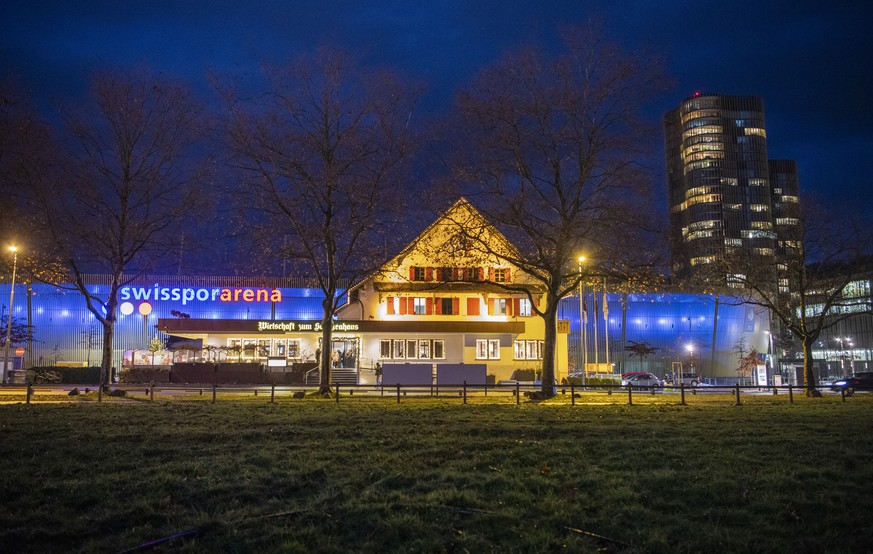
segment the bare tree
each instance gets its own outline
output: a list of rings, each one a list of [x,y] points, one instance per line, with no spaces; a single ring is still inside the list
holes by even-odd
[[[645,250],[639,243],[629,252],[618,245],[617,239],[628,235],[630,230],[648,218],[642,206],[650,201],[650,182],[639,162],[647,142],[646,127],[637,116],[637,108],[660,87],[661,79],[653,60],[626,54],[603,40],[597,32],[575,30],[564,34],[564,51],[553,58],[534,48],[525,49],[484,70],[470,88],[460,94],[457,104],[459,125],[455,130],[457,157],[454,164],[456,181],[467,186],[466,194],[518,249],[515,255],[479,239],[478,247],[525,271],[546,290],[545,305],[538,308],[528,287],[502,286],[508,290],[530,295],[536,313],[545,320],[542,396],[554,395],[557,311],[560,300],[577,287],[580,279],[608,275],[620,269],[622,283],[629,279],[633,253],[640,257]],[[580,271],[577,259],[582,253],[588,259]]]
[[[803,372],[807,395],[817,396],[812,347],[822,332],[850,318],[873,315],[868,277],[873,263],[870,252],[873,241],[870,225],[852,215],[852,210],[842,209],[833,213],[825,210],[822,203],[809,199],[802,207],[801,221],[794,236],[782,242],[788,253],[779,257],[776,264],[763,264],[760,257],[750,255],[740,248],[728,253],[713,269],[730,277],[732,301],[765,307],[769,310],[783,331],[788,331],[800,342],[803,354]]]
[[[237,154],[232,163],[244,173],[253,208],[260,212],[260,219],[270,227],[272,238],[287,236],[280,246],[272,245],[282,256],[316,280],[324,296],[321,326],[320,393],[329,395],[331,380],[330,355],[333,317],[341,302],[340,290],[376,269],[385,259],[385,242],[393,237],[403,196],[404,162],[408,159],[411,144],[409,125],[415,95],[389,73],[363,69],[346,53],[323,46],[315,55],[299,59],[288,68],[269,71],[269,93],[256,102],[247,103],[225,91],[230,113],[227,129],[231,147]],[[262,233],[259,246],[270,246]]]
[[[70,131],[69,156],[64,156],[54,182],[35,188],[35,202],[41,209],[49,237],[48,244],[64,264],[77,289],[83,294],[87,307],[103,328],[101,379],[107,379],[112,364],[114,327],[117,318],[118,290],[137,276],[152,270],[174,249],[181,222],[197,203],[193,150],[201,110],[182,87],[144,72],[134,74],[107,71],[95,74],[88,102],[64,114]],[[98,294],[89,288],[84,275],[94,272],[109,274],[110,284],[106,293]]]

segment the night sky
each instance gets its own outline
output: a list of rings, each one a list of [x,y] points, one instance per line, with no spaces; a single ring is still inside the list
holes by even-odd
[[[90,71],[96,67],[141,65],[190,82],[194,88],[208,94],[207,73],[257,75],[263,63],[283,63],[327,40],[360,54],[366,63],[389,66],[427,86],[423,109],[428,116],[445,110],[457,88],[467,83],[476,71],[522,43],[535,42],[553,48],[560,26],[603,20],[608,36],[629,48],[662,52],[672,83],[671,89],[650,112],[656,120],[696,91],[763,96],[765,102],[770,157],[798,160],[801,192],[832,196],[872,211],[873,199],[868,191],[873,169],[873,2],[859,0],[720,2],[706,0],[488,1],[273,1],[72,1],[8,0],[0,6],[0,75],[11,75],[46,108],[55,99],[72,102],[86,90]]]

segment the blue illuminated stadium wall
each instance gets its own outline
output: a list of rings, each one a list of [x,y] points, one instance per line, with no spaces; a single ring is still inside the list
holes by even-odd
[[[761,354],[768,354],[769,311],[759,307],[737,304],[723,298],[716,302],[716,296],[692,294],[607,294],[608,333],[610,362],[615,363],[615,372],[634,371],[650,371],[660,376],[670,371],[672,362],[682,362],[685,369],[692,363],[699,375],[715,378],[736,378],[738,348],[742,344],[746,353],[753,347]],[[595,355],[602,364],[605,360],[607,335],[603,312],[602,293],[586,293],[585,298],[588,314],[588,322],[586,328],[589,364],[594,363]],[[580,365],[581,351],[579,297],[575,295],[562,300],[558,318],[570,321],[569,352],[571,366]],[[644,342],[658,350],[644,359],[630,356],[630,352],[625,349],[629,341]],[[597,348],[593,341],[597,324]],[[688,344],[694,347],[689,353]]]
[[[647,370],[660,375],[669,371],[673,361],[692,362],[702,375],[709,377],[736,377],[737,345],[743,340],[746,350],[754,346],[760,353],[767,353],[769,321],[767,312],[756,307],[718,302],[718,331],[713,333],[716,310],[715,297],[707,295],[677,294],[607,294],[608,304],[610,361],[614,363],[616,371]],[[321,318],[321,292],[299,279],[172,276],[157,276],[138,280],[129,286],[140,288],[139,297],[147,295],[154,310],[147,316],[140,315],[138,308],[144,299],[131,299],[133,314],[119,316],[114,340],[115,366],[120,367],[123,350],[144,349],[153,336],[165,337],[154,329],[159,318],[172,318],[174,309],[193,318],[233,319],[317,320]],[[88,362],[97,366],[101,357],[102,328],[87,308],[79,291],[34,283],[31,297],[34,332],[33,351],[23,359],[27,366],[50,365],[57,361]],[[587,326],[589,363],[605,361],[606,337],[600,292],[596,307],[593,294],[586,294],[589,317]],[[276,288],[282,292],[282,302],[212,301],[212,289]],[[558,318],[570,321],[569,349],[571,367],[580,360],[579,296],[572,296],[562,300]],[[19,322],[26,323],[28,310],[26,287],[18,282],[16,286],[13,315]],[[647,343],[659,350],[644,360],[630,357],[625,348],[629,340]],[[107,276],[94,275],[85,280],[91,292],[102,297],[108,290]],[[181,289],[175,301],[173,288],[196,290],[194,300],[183,300]],[[8,305],[9,284],[0,285],[0,304]],[[596,350],[594,344],[594,321],[598,326]],[[690,360],[687,347],[689,343],[695,346]],[[196,295],[205,296],[207,288],[209,299],[197,300]],[[159,288],[159,299],[154,299],[154,286]]]
[[[128,285],[140,290],[135,294],[129,291],[133,311],[132,315],[119,314],[114,336],[115,366],[120,367],[122,351],[145,348],[153,336],[165,337],[154,328],[159,318],[173,318],[172,310],[187,314],[192,318],[217,319],[273,319],[316,320],[321,318],[321,291],[307,286],[305,281],[299,279],[214,277],[158,276],[141,279]],[[75,290],[42,284],[33,284],[30,299],[34,340],[33,351],[24,357],[26,366],[51,365],[59,361],[100,363],[102,343],[102,326],[87,309],[83,296]],[[212,289],[276,289],[282,292],[282,302],[247,302],[243,300],[224,302],[213,298]],[[16,283],[13,316],[18,323],[26,323],[28,316],[27,288],[24,284]],[[96,275],[87,277],[88,290],[103,299],[109,289],[107,276]],[[9,288],[8,282],[0,287],[0,303],[8,306]],[[139,307],[146,300],[154,309],[146,316],[139,314]],[[194,292],[194,300],[183,299],[183,288]],[[159,288],[159,298],[154,300],[155,285]]]

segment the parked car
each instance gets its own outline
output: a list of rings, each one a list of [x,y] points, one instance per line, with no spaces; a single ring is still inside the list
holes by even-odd
[[[663,386],[663,381],[652,373],[637,373],[632,375],[631,375],[626,379],[622,379],[621,382],[622,386],[630,386],[636,388],[659,388]]]
[[[694,373],[684,372],[681,375],[681,383],[687,386],[696,387],[701,384],[701,380],[700,376]],[[676,376],[671,375],[668,383],[675,386],[680,386],[680,381]]]
[[[627,372],[622,374],[621,377],[622,380],[626,380],[635,375],[647,375],[651,374],[649,372],[641,371],[630,371],[632,372]]]
[[[873,372],[862,372],[846,378],[835,381],[831,386],[831,389],[837,391],[845,390],[846,394],[851,394],[857,390],[873,390]]]

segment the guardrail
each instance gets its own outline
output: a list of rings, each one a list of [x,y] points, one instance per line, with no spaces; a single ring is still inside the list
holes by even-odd
[[[60,400],[83,393],[91,396],[96,393],[97,402],[102,402],[104,396],[140,399],[145,396],[152,402],[157,397],[180,400],[207,399],[213,403],[247,397],[269,397],[269,403],[275,403],[278,398],[304,398],[318,391],[318,387],[302,385],[273,385],[183,384],[149,383],[145,384],[121,384],[102,388],[92,385],[3,385],[0,389],[0,400],[30,403],[37,393],[44,401],[51,396],[61,396]],[[736,405],[740,405],[743,397],[784,396],[790,404],[795,402],[795,395],[806,395],[806,388],[792,385],[773,387],[747,386],[707,386],[701,387],[671,386],[642,387],[611,385],[567,385],[554,385],[554,391],[558,397],[569,397],[571,406],[579,402],[592,403],[603,398],[624,395],[628,405],[633,405],[635,400],[649,402],[688,404],[690,397],[713,397],[728,395]],[[535,397],[541,386],[533,383],[504,383],[495,385],[452,384],[428,385],[378,384],[374,385],[348,385],[334,384],[332,397],[336,402],[352,400],[355,396],[359,398],[388,397],[399,403],[405,398],[427,397],[434,398],[459,398],[465,405],[471,397],[492,397],[497,401],[512,400],[519,405],[523,396]],[[851,395],[842,390],[839,394],[843,402]]]

